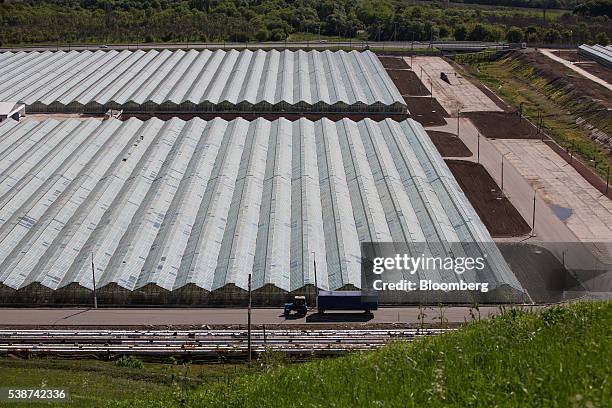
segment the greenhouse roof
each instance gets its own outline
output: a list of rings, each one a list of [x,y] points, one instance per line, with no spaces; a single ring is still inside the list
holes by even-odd
[[[587,56],[606,66],[612,68],[612,46],[603,46],[598,44],[591,46],[584,44],[579,47],[579,53]]]
[[[320,51],[207,50],[199,51],[170,50],[130,51],[100,50],[95,52],[87,51],[4,52],[0,54],[0,100],[14,100],[27,104],[29,112],[102,112],[108,109],[143,112],[165,111],[170,112],[214,111],[316,111],[406,112],[405,102],[374,53],[370,52]]]
[[[139,120],[134,118],[127,120],[54,120],[18,122],[9,119],[0,125],[0,290],[26,291],[34,285],[53,290],[69,287],[92,289],[92,261],[98,288],[114,287],[132,291],[151,285],[170,292],[191,285],[209,293],[229,287],[246,290],[248,275],[252,271],[254,289],[271,286],[286,293],[314,284],[314,256],[319,288],[328,289],[360,287],[361,242],[421,242],[446,252],[449,243],[465,243],[460,251],[481,253],[481,244],[493,241],[422,127],[416,121],[333,121],[243,120]],[[506,286],[520,292],[522,288],[497,249],[488,253],[489,269],[471,278],[490,282],[491,288]],[[423,278],[439,279],[435,270]]]

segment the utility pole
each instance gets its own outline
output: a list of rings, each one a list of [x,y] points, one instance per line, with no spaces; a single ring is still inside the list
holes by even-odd
[[[536,235],[535,232],[536,211],[536,197],[538,188],[537,190],[537,187],[534,191],[533,199],[532,218],[532,230],[530,236],[533,237]]]
[[[315,287],[315,309],[318,309],[318,286],[317,277],[316,258],[316,253],[313,251],[312,250],[313,258],[314,273]]]
[[[460,121],[461,105],[459,101],[457,101],[457,137],[461,136],[460,135]]]
[[[501,166],[501,189],[502,195],[503,197],[504,187],[504,159],[505,155],[502,155]]]
[[[479,165],[480,161],[480,134],[478,131],[477,136],[477,162]]]
[[[564,269],[565,267],[565,258],[566,250],[565,248],[562,252],[562,265]]]
[[[252,275],[253,274],[249,273],[248,278],[248,316],[247,320],[248,332],[248,361],[250,365],[252,358],[252,352],[251,329],[251,318],[252,296]]]
[[[97,309],[98,307],[97,297],[96,288],[95,268],[94,263],[94,256],[92,252],[91,257],[92,276],[93,288],[93,297],[94,309]]]

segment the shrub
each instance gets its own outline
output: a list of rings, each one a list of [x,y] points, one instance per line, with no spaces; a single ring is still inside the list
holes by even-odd
[[[144,365],[142,361],[136,357],[132,356],[124,356],[120,358],[115,362],[115,366],[126,368],[139,369],[143,369]]]

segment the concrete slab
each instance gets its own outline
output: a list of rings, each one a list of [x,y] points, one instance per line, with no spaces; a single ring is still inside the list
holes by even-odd
[[[443,59],[439,57],[413,57],[412,62],[414,71],[428,89],[429,89],[433,81],[433,95],[448,112],[454,115],[459,102],[462,112],[481,111],[502,111],[491,99],[473,84],[459,73],[457,73],[451,65]],[[451,83],[442,80],[440,76],[442,72],[446,73]],[[410,58],[405,56],[406,61],[409,62]]]
[[[582,242],[612,242],[612,202],[592,186],[569,164],[542,142],[525,140],[505,140],[497,139],[492,142],[505,157],[534,188],[539,188],[538,192],[557,215]]]

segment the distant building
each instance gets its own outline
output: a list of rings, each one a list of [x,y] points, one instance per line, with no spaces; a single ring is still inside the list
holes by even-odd
[[[12,102],[0,102],[0,122],[1,122],[9,118],[19,121],[22,116],[25,116],[25,105],[20,103]]]
[[[111,109],[126,112],[163,113],[226,112],[351,112],[406,113],[406,103],[375,54],[371,52],[322,51],[202,50],[98,51],[52,52],[0,52],[0,75],[6,76],[0,84],[0,100],[14,100],[26,104],[28,112],[103,113]]]

